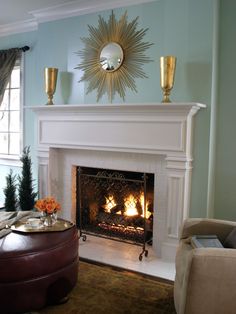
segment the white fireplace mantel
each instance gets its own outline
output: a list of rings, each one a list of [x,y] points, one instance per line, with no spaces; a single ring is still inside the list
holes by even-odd
[[[157,103],[153,104],[125,104],[119,105],[113,104],[34,106],[30,107],[37,115],[37,135],[38,141],[37,145],[39,176],[39,190],[41,197],[51,193],[61,201],[63,209],[63,216],[68,219],[76,219],[71,198],[72,180],[68,178],[74,165],[94,165],[96,162],[98,167],[104,164],[111,168],[117,164],[117,169],[142,171],[151,170],[155,175],[156,188],[154,187],[155,194],[154,199],[154,236],[156,240],[153,245],[159,256],[173,259],[179,234],[179,227],[183,220],[188,217],[191,187],[193,132],[193,118],[199,109],[206,106],[198,103],[178,103],[162,104]],[[62,183],[62,172],[66,177]],[[65,184],[65,188],[60,187]]]
[[[182,157],[191,162],[192,122],[192,118],[199,109],[205,105],[194,103],[180,103],[176,104],[172,103],[170,104],[137,104],[115,105],[67,105],[27,107],[37,113],[38,119],[38,142],[39,148],[46,150],[50,147],[68,147],[72,148],[108,150],[165,154],[169,157],[174,156]]]

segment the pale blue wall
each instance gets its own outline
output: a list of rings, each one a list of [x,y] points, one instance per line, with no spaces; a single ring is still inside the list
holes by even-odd
[[[161,0],[156,2],[114,10],[115,15],[119,17],[127,10],[129,22],[139,15],[138,28],[149,28],[144,40],[155,44],[146,52],[154,62],[145,65],[144,69],[149,78],[136,80],[138,94],[127,91],[126,102],[160,102],[162,98],[159,80],[159,59],[161,55],[173,54],[177,56],[177,67],[174,88],[172,94],[172,100],[178,102],[201,102],[207,104],[207,109],[203,110],[197,115],[196,124],[194,158],[193,187],[191,210],[191,216],[206,216],[208,153],[211,93],[212,40],[213,28],[213,6],[214,0]],[[56,67],[60,70],[55,98],[55,104],[68,103],[72,104],[81,103],[96,103],[96,93],[85,94],[86,84],[78,82],[82,74],[80,71],[74,69],[81,59],[75,53],[83,48],[81,37],[88,36],[88,24],[97,26],[98,14],[91,14],[40,24],[37,31],[0,39],[0,48],[4,49],[14,46],[21,46],[28,44],[32,49],[26,53],[25,84],[25,102],[26,106],[35,105],[43,105],[46,101],[43,84],[43,67]],[[28,109],[25,118],[26,125],[25,132],[25,144],[34,147],[35,143],[33,115]],[[107,20],[112,10],[99,13]],[[116,96],[114,102],[119,103],[123,101]],[[108,102],[107,96],[102,98],[101,102]],[[65,79],[70,77],[70,83]],[[35,157],[34,151],[32,151],[34,161]]]
[[[218,127],[217,140],[217,155],[216,178],[216,194],[215,203],[216,217],[236,220],[236,138],[235,140],[236,132],[236,55],[236,4],[235,0],[221,1],[220,18],[220,62],[219,85]]]

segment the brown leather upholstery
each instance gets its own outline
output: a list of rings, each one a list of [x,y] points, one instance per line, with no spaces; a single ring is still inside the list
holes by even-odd
[[[35,310],[42,308],[48,303],[58,302],[62,298],[66,296],[76,284],[78,271],[78,235],[77,228],[75,227],[62,232],[36,233],[25,234],[13,233],[13,232],[0,240],[0,314],[11,313],[17,313]]]

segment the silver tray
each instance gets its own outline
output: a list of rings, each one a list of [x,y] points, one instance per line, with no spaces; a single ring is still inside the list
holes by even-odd
[[[14,225],[11,226],[11,230],[14,232],[28,233],[32,233],[51,232],[65,231],[65,230],[69,229],[74,226],[74,223],[62,219],[58,219],[52,226],[44,226],[43,223],[39,226],[35,227],[32,227],[24,221],[25,222],[18,222]]]

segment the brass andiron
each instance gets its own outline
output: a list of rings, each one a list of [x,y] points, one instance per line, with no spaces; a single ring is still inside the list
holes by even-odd
[[[163,56],[165,57],[160,57],[160,75],[161,87],[163,91],[163,98],[162,103],[169,103],[171,102],[169,96],[170,96],[170,92],[173,87],[174,83],[175,70],[176,64],[176,57],[172,56]]]
[[[56,68],[46,68],[44,69],[45,83],[45,92],[46,92],[48,96],[48,100],[47,105],[53,105],[53,101],[52,101],[54,93],[55,93],[57,80],[58,69]]]

